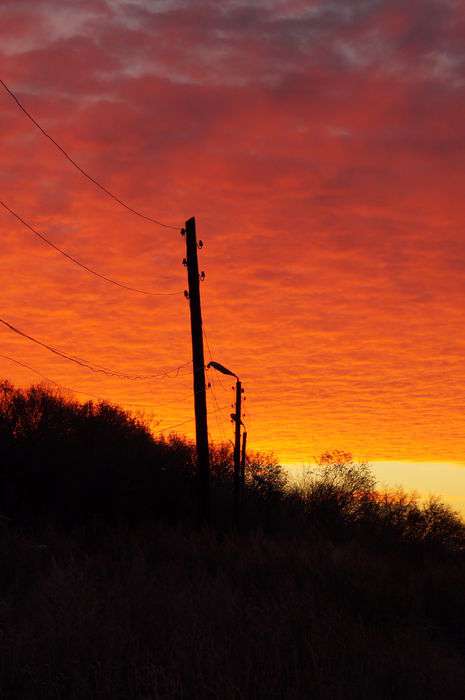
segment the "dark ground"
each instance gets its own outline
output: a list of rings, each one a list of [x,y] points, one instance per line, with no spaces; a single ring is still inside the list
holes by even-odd
[[[407,493],[379,494],[369,467],[338,451],[323,455],[313,474],[299,489],[290,489],[278,464],[269,456],[249,454],[245,497],[240,532],[231,528],[231,455],[228,446],[212,448],[212,487],[214,526],[206,531],[195,527],[195,476],[193,446],[181,438],[155,439],[141,423],[109,404],[79,404],[37,386],[22,392],[5,383],[0,388],[0,698],[25,700],[216,699],[260,698],[349,700],[353,698],[465,699],[465,524],[437,499],[423,505]]]

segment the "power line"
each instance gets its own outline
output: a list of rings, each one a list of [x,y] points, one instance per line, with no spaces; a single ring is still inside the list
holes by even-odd
[[[185,421],[161,429],[160,432],[165,432],[174,428],[182,426],[192,422],[195,421],[195,417],[191,417]],[[227,404],[226,406],[222,406],[215,410],[210,412],[210,413],[214,413],[218,411],[225,410],[223,409],[228,408]]]
[[[24,362],[18,360],[8,355],[0,354],[0,358],[7,360],[19,366],[27,369],[36,374],[45,381],[52,384],[62,390],[71,392],[77,394],[81,394],[100,402],[105,402],[122,407],[128,406],[146,409],[154,409],[153,404],[145,404],[123,401],[122,402],[116,401],[116,402],[108,400],[101,396],[97,396],[81,390],[65,386],[45,375],[35,368]]]
[[[101,396],[97,396],[74,388],[65,386],[45,375],[27,363],[20,361],[8,355],[0,354],[0,358],[7,360],[19,366],[27,369],[41,377],[45,381],[54,385],[63,390],[84,395],[99,401],[106,401],[108,400]],[[110,403],[114,403],[114,405],[129,406],[144,408],[154,408],[153,404],[144,404],[122,401],[124,402],[116,402],[108,401]],[[174,405],[170,407],[174,408]]]
[[[204,324],[203,333],[206,343],[209,355],[210,355],[210,359],[212,359],[212,354],[206,330]],[[216,399],[215,393],[213,389],[213,376],[211,376],[212,386],[212,392],[214,400],[218,407],[218,403]],[[224,386],[223,381],[220,381],[221,385],[223,389],[226,389],[225,384]],[[221,374],[218,374],[214,376],[221,380]],[[222,430],[220,431],[223,437],[224,442],[225,442],[224,437]],[[243,422],[244,427],[245,429],[245,426]],[[217,424],[218,426],[218,422],[217,420]],[[244,399],[245,401],[245,396]]]
[[[19,366],[27,369],[31,371],[39,376],[44,380],[62,388],[56,381],[52,380],[48,377],[40,372],[29,365],[6,355],[0,354],[0,358],[5,359],[9,361],[14,363]]]
[[[56,140],[46,131],[24,106],[16,95],[1,78],[0,83],[4,89],[16,103],[19,108],[26,116],[39,130],[64,156],[80,173],[100,189],[111,198],[123,207],[132,213],[145,220],[163,227],[179,231],[180,227],[166,224],[158,220],[146,215],[139,211],[133,208],[113,193],[78,164]]]
[[[181,369],[191,364],[190,361],[170,370],[158,374],[146,375],[130,375],[98,365],[93,364],[88,361],[78,357],[74,357],[67,354],[50,345],[39,340],[27,334],[6,321],[0,318],[0,322],[13,332],[21,336],[42,347],[52,353],[62,358],[79,365],[93,372],[128,380],[135,381],[153,379],[171,376],[172,374],[174,379],[178,376]]]
[[[102,400],[102,398],[76,389],[64,386],[52,379],[43,374],[39,371],[28,364],[20,361],[7,355],[0,354],[0,358],[5,359],[9,361],[14,363],[19,366],[27,369],[41,377],[45,381],[52,384],[61,389],[66,391],[70,391],[74,393],[81,394],[100,401]]]
[[[166,428],[162,428],[160,432],[164,432],[168,430],[172,430],[172,429],[192,422],[195,421],[195,417],[192,417],[188,419],[187,420],[177,424],[169,426]]]
[[[210,358],[210,360],[213,360],[212,352],[210,346],[207,334],[205,328],[205,323],[203,329],[203,334],[205,339],[208,351]],[[219,379],[221,387],[225,390],[227,390],[227,388],[223,382],[222,375],[218,373],[217,378]],[[215,348],[212,349],[215,351]]]
[[[210,383],[214,402],[218,410],[214,412],[215,416],[215,420],[217,428],[223,443],[227,442],[226,441],[223,429],[219,421],[218,413],[219,411],[219,406],[214,385],[213,374],[209,378]],[[203,334],[206,342],[207,348],[211,362],[213,359],[212,354],[209,343],[205,328],[205,325],[203,329]]]
[[[0,200],[0,205],[13,216],[25,227],[46,244],[55,250],[70,261],[91,274],[109,283],[132,292],[152,296],[164,296],[182,294],[183,290],[170,292],[155,292],[147,291],[132,287],[102,274],[84,264],[59,247],[25,220],[17,213],[13,210],[4,202]]]
[[[216,426],[219,433],[221,439],[224,444],[226,441],[225,435],[219,418],[218,413],[220,409],[219,407],[219,403],[217,399],[216,392],[214,386],[214,382],[212,377],[210,377],[212,394],[215,405],[217,410],[214,413]]]

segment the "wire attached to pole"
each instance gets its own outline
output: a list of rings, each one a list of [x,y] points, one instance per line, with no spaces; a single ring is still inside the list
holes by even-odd
[[[46,244],[52,248],[70,261],[89,273],[105,281],[128,291],[150,296],[168,296],[182,294],[184,291],[160,292],[155,292],[147,291],[132,287],[116,280],[106,276],[89,267],[59,247],[55,244],[43,234],[26,221],[17,213],[13,210],[4,202],[0,200],[0,205],[13,216],[25,227]]]
[[[174,372],[174,377],[178,376],[181,369],[191,364],[190,360],[176,368],[158,374],[148,375],[130,375],[101,366],[95,365],[84,359],[66,354],[58,349],[31,336],[17,328],[5,320],[0,318],[0,323],[15,333],[27,339],[61,358],[72,362],[93,372],[132,381],[141,381],[171,376]]]
[[[91,175],[74,160],[67,152],[40,124],[24,106],[16,95],[0,77],[0,84],[13,100],[19,108],[34,125],[62,154],[81,174],[95,185],[107,195],[123,207],[135,215],[147,221],[168,229],[179,230],[180,227],[164,223],[145,214],[135,209],[129,205],[123,200],[114,194],[95,178]]]

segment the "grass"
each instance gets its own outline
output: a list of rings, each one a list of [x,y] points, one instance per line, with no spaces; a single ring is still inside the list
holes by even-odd
[[[214,526],[202,532],[195,528],[194,452],[192,445],[175,435],[166,440],[154,438],[143,424],[110,404],[78,404],[38,386],[21,391],[4,382],[0,393],[0,697],[15,700],[56,699],[143,700],[311,698],[324,700],[438,698],[463,699],[465,684],[465,523],[437,498],[424,503],[404,492],[380,493],[368,464],[355,464],[346,452],[327,452],[299,487],[289,487],[282,469],[272,457],[250,454],[240,530],[232,530],[232,472],[230,448],[215,446],[211,454]]]
[[[445,561],[412,566],[410,559],[391,553],[378,553],[354,542],[337,546],[325,540],[250,535],[219,538],[211,533],[196,533],[162,527],[147,527],[136,530],[80,531],[73,535],[54,532],[42,533],[40,540],[4,530],[1,537],[0,694],[6,698],[141,698],[377,698],[462,698],[465,685],[465,567],[463,561]]]

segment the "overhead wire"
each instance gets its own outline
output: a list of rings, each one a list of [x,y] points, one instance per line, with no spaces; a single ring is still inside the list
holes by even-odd
[[[226,443],[225,435],[222,427],[220,423],[218,414],[219,410],[219,406],[214,385],[213,373],[209,378],[210,383],[212,391],[212,396],[215,404],[218,410],[214,412],[217,429],[221,438],[223,443]],[[214,360],[213,359],[206,331],[204,326],[203,333],[206,343],[210,361]]]
[[[217,410],[214,413],[217,430],[223,444],[226,442],[224,431],[218,414],[219,412],[219,404],[215,390],[213,377],[211,377],[211,384],[212,394],[213,400]]]
[[[212,361],[212,353],[207,333],[204,324],[203,331],[203,336],[204,336],[210,358]],[[221,374],[215,375],[220,381],[222,387],[226,392],[227,388],[222,380]],[[212,395],[217,406],[218,404],[214,391],[212,387]],[[222,438],[225,443],[223,431],[221,430]],[[245,400],[245,396],[244,398],[243,400]]]
[[[76,162],[69,154],[41,125],[22,103],[12,89],[0,78],[0,84],[13,100],[19,108],[34,125],[62,154],[81,174],[107,195],[127,210],[140,218],[165,228],[178,230],[182,227],[167,224],[149,216],[132,207],[119,197],[112,192]]]
[[[110,369],[101,365],[97,365],[81,358],[69,355],[50,345],[35,338],[19,329],[5,320],[0,318],[0,323],[16,334],[27,339],[54,354],[64,359],[74,363],[96,373],[101,373],[110,376],[132,381],[136,381],[168,377],[174,373],[173,378],[178,376],[181,369],[191,364],[191,361],[182,364],[177,367],[157,374],[145,375],[130,375],[125,373]]]
[[[62,154],[80,173],[116,202],[129,211],[142,219],[169,229],[179,230],[180,226],[173,226],[151,217],[132,207],[112,192],[77,163],[63,147],[47,132],[23,104],[7,84],[0,77],[0,84],[30,121]],[[188,362],[178,367],[159,374],[147,375],[131,375],[117,371],[108,368],[68,354],[27,334],[1,318],[0,322],[12,331],[64,359],[75,363],[94,372],[98,372],[110,376],[134,381],[171,376],[174,371],[176,378],[182,369],[192,363]],[[36,229],[25,220],[5,203],[0,201],[1,205],[24,226],[45,243],[69,260],[91,274],[109,283],[129,291],[152,296],[165,295],[175,295],[183,292],[153,292],[138,289],[102,274],[82,263],[52,242],[47,236]],[[219,407],[212,381],[212,393],[216,406],[215,414],[229,406]],[[211,360],[212,356],[206,334],[204,333]],[[47,380],[58,386],[60,384],[41,375]],[[28,369],[35,370],[24,364]]]
[[[24,106],[4,81],[0,79],[0,83],[21,110],[46,138],[52,142],[55,146],[80,173],[102,190],[106,194],[132,213],[148,221],[167,228],[177,230],[179,226],[171,226],[146,215],[132,207],[115,195],[79,165],[66,151],[39,123]],[[157,375],[139,375],[133,376],[101,366],[93,364],[86,360],[68,354],[27,334],[3,319],[0,322],[13,332],[27,339],[63,359],[67,360],[92,371],[120,378],[134,380],[147,379],[155,377],[168,376],[175,370],[177,376],[182,368],[187,366],[190,362],[179,366],[174,370],[170,370]],[[157,293],[138,289],[102,274],[86,265],[56,245],[44,234],[37,230],[4,202],[0,200],[0,205],[13,216],[26,228],[39,238],[42,242],[49,246],[70,261],[89,273],[109,283],[132,292],[153,296],[178,294],[183,292],[165,292]],[[46,381],[60,388],[96,398],[86,392],[81,392],[61,385],[27,364],[5,355],[0,355],[4,359],[11,361],[37,374]],[[216,414],[228,406],[219,407],[213,384],[211,386],[216,408],[212,413]],[[191,422],[193,418],[162,429],[166,431]],[[209,347],[210,359],[213,358]]]
[[[213,360],[212,352],[210,346],[207,334],[204,323],[203,329],[203,333],[206,343],[208,351],[210,358],[210,360]],[[221,385],[224,390],[228,390],[224,383],[221,374],[218,374],[217,377],[219,380]],[[212,349],[215,350],[215,348]]]
[[[89,397],[99,401],[103,400],[102,398],[77,389],[65,386],[43,374],[39,371],[33,367],[28,364],[11,357],[11,356],[0,354],[0,358],[5,359],[14,363],[19,366],[27,369],[34,373],[40,377],[45,381],[56,386],[57,387],[62,390],[69,391],[77,394],[81,394]]]
[[[180,423],[163,428],[160,429],[160,432],[165,432],[189,423],[193,422],[195,419],[194,415],[192,417]],[[228,406],[222,406],[217,409],[216,409],[212,412],[224,410]]]
[[[51,379],[26,363],[20,361],[7,355],[0,354],[0,358],[5,359],[9,361],[14,363],[19,366],[27,369],[41,377],[43,380],[53,384],[61,387],[59,388],[64,388],[55,381]]]
[[[62,390],[83,395],[101,402],[104,401],[119,406],[129,406],[139,408],[153,408],[153,405],[130,402],[125,401],[121,402],[116,402],[106,399],[102,396],[98,396],[75,388],[65,386],[45,375],[35,368],[26,363],[4,354],[0,354],[0,358],[9,361],[29,370],[40,377],[46,382],[51,384]]]
[[[30,224],[4,202],[0,200],[0,205],[20,222],[26,228],[36,236],[43,242],[59,253],[70,261],[89,273],[111,284],[129,291],[145,295],[154,296],[168,296],[182,294],[183,290],[164,292],[155,292],[143,290],[136,288],[102,274],[86,265],[59,247],[54,243],[44,234],[39,231]]]

